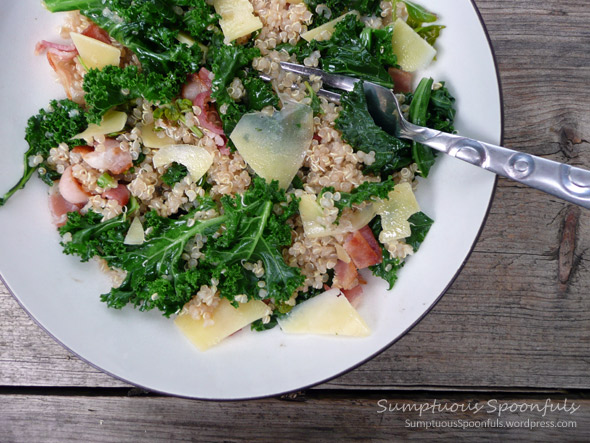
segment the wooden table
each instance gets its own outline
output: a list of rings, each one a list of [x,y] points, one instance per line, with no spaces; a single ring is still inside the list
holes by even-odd
[[[183,439],[305,441],[313,438],[390,440],[395,438],[516,439],[588,440],[590,436],[590,320],[590,212],[500,178],[487,223],[466,266],[450,289],[428,316],[389,350],[357,369],[324,385],[293,396],[244,402],[209,402],[185,400],[147,393],[105,375],[76,358],[46,335],[0,285],[0,442],[50,440],[123,441]],[[476,0],[495,48],[504,94],[505,146],[574,165],[590,167],[590,4],[585,0]],[[502,413],[500,420],[536,422],[538,428],[475,428],[474,421],[499,418],[493,407],[502,404],[522,411]],[[432,430],[419,427],[418,419],[454,422]],[[564,405],[578,410],[542,413],[533,406]],[[387,407],[440,407],[421,413],[414,410],[383,412]],[[485,407],[482,413],[457,410],[470,404]],[[540,428],[539,420],[550,420],[554,426],[571,426]]]

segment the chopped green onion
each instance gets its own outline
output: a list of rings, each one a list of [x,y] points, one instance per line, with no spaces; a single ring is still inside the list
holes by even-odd
[[[102,188],[104,189],[108,189],[115,188],[118,186],[118,182],[110,175],[106,172],[105,171],[97,180],[97,185]]]

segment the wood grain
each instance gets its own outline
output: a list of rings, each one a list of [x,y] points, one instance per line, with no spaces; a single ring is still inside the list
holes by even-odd
[[[353,397],[321,392],[291,401],[272,399],[244,402],[213,403],[161,397],[138,397],[7,395],[0,397],[0,440],[15,442],[45,441],[49,442],[78,441],[108,442],[167,441],[270,441],[308,442],[313,441],[352,441],[382,441],[431,440],[473,441],[485,432],[490,439],[504,441],[523,439],[527,441],[585,441],[590,435],[590,400],[560,397],[464,396],[454,394],[401,396],[386,392],[378,395],[365,394]],[[545,405],[564,406],[571,412],[543,409]],[[523,412],[510,412],[507,408],[522,408]],[[425,429],[426,423],[436,426],[440,428]],[[475,407],[482,407],[476,414]],[[506,410],[498,415],[500,408]]]
[[[485,436],[490,440],[536,439],[586,441],[590,438],[590,401],[580,393],[576,429],[558,429],[430,430],[405,428],[405,418],[416,419],[416,414],[376,414],[379,399],[409,403],[433,400],[432,390],[443,390],[438,398],[456,402],[485,401],[496,396],[515,401],[544,401],[541,394],[532,394],[528,391],[560,390],[546,394],[564,399],[563,389],[590,390],[590,213],[539,192],[500,178],[487,223],[468,262],[454,284],[428,316],[386,352],[353,371],[307,393],[305,401],[291,402],[274,399],[236,403],[200,402],[154,396],[126,397],[129,387],[77,359],[47,336],[0,286],[0,441],[61,441],[80,438],[97,441],[178,440],[276,440],[278,436],[294,441],[328,438],[376,440],[445,438],[468,441]],[[487,25],[497,58],[504,97],[505,146],[590,169],[590,6],[586,0],[526,0],[475,0]],[[474,418],[454,413],[437,418]],[[519,397],[501,393],[522,390]],[[480,395],[462,391],[491,391]],[[525,413],[520,418],[536,418]]]

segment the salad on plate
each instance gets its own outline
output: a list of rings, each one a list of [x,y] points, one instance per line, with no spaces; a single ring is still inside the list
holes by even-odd
[[[362,287],[369,274],[385,279],[392,288],[406,259],[417,251],[434,220],[421,211],[413,192],[419,177],[427,178],[436,156],[428,147],[392,136],[372,122],[361,82],[372,82],[394,89],[411,122],[452,133],[455,101],[443,83],[415,75],[436,59],[436,40],[443,28],[435,14],[411,1],[269,0],[44,0],[48,11],[65,13],[60,42],[38,41],[35,52],[46,57],[68,97],[54,100],[28,120],[25,136],[28,146],[22,179],[0,199],[1,206],[36,173],[49,187],[49,209],[59,232],[64,253],[78,256],[84,262],[95,258],[112,278],[113,288],[100,297],[109,307],[119,309],[129,305],[144,311],[156,309],[174,320],[183,333],[202,351],[247,326],[260,331],[278,326],[286,333],[361,336],[370,335],[370,327],[354,308],[363,301]],[[291,62],[361,79],[353,91],[344,93],[337,104],[317,94],[322,87],[320,78],[303,78],[280,69],[280,62]]]

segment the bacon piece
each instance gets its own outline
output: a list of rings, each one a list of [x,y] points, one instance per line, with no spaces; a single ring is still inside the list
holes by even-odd
[[[72,174],[72,166],[68,166],[60,178],[58,186],[61,196],[70,203],[75,205],[84,204],[88,201],[90,194],[84,190],[79,182]]]
[[[59,187],[56,183],[51,189],[52,190],[49,196],[49,204],[50,210],[54,224],[58,227],[64,226],[67,221],[67,214],[70,212],[78,212],[82,207],[82,205],[73,204],[69,202],[60,194]]]
[[[98,26],[92,22],[81,34],[95,39],[110,45],[112,45],[112,43],[108,33],[104,30]]]
[[[363,293],[362,285],[360,284],[348,290],[342,289],[341,291],[348,300],[351,305],[355,308],[357,308],[359,304],[361,299],[360,297]]]
[[[355,264],[351,261],[347,263],[339,259],[334,269],[334,276],[333,287],[340,288],[346,290],[353,288],[359,284],[358,277],[358,272]]]
[[[77,48],[72,44],[67,45],[55,43],[43,40],[36,44],[35,49],[35,55],[39,55],[46,51],[51,50],[62,52],[67,52],[74,53],[74,56],[77,55]]]
[[[367,225],[359,230],[348,235],[343,246],[346,251],[351,258],[357,268],[361,269],[381,263],[382,259],[382,252],[371,230]]]
[[[125,206],[128,202],[130,197],[130,192],[124,184],[120,184],[116,187],[103,192],[102,196],[103,198],[117,200],[121,206]]]
[[[74,73],[76,68],[73,58],[63,57],[52,52],[47,52],[47,58],[50,65],[56,73],[60,82],[64,88],[68,98],[79,104],[84,104],[83,91],[77,91],[74,87],[75,82]]]
[[[92,167],[98,170],[103,171],[107,170],[115,174],[119,174],[124,172],[130,168],[133,164],[133,160],[130,153],[121,149],[120,144],[116,139],[108,138],[104,141],[105,151],[93,151],[82,155],[85,162]]]
[[[193,104],[201,109],[201,113],[195,117],[199,122],[199,126],[213,133],[221,136],[225,135],[223,129],[221,120],[217,111],[211,101],[211,89],[212,85],[211,74],[207,69],[201,68],[197,74],[192,74],[187,77],[187,81],[183,87],[181,93],[183,98],[191,100]],[[226,144],[226,140],[216,138],[216,145],[224,147]]]
[[[399,69],[397,68],[391,67],[387,70],[392,79],[394,84],[394,92],[399,93],[407,93],[412,92],[413,74]]]
[[[87,154],[94,151],[94,148],[89,146],[75,146],[77,147],[72,148],[71,152],[74,153],[82,155]]]

